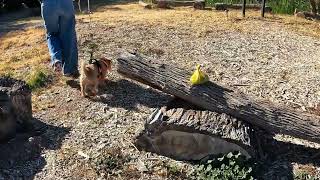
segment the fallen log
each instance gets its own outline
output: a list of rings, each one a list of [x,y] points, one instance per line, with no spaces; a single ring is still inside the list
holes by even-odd
[[[170,6],[174,7],[187,6],[192,6],[196,9],[201,9],[201,10],[205,9],[205,1],[203,0],[198,0],[176,1],[162,0],[158,0],[154,2],[156,3],[154,4],[157,4],[158,8],[170,8]]]
[[[155,3],[156,4],[160,3],[158,2],[163,3],[159,1],[166,1],[168,5],[175,7],[186,6],[194,6],[194,5],[197,0],[193,0],[179,1],[181,0],[177,1],[161,0],[156,0]],[[199,0],[202,1],[204,0]]]
[[[219,3],[215,3],[214,6],[216,10],[220,10],[235,9],[239,9],[243,8],[243,4],[235,4]],[[259,4],[246,4],[245,7],[247,9],[259,10],[261,9],[261,5]],[[271,12],[272,10],[272,8],[268,6],[265,7],[265,12]]]
[[[193,6],[195,2],[196,1],[171,1],[171,5],[175,7],[186,6]]]
[[[251,126],[247,123],[236,119],[228,115],[205,110],[195,110],[195,108],[190,109],[182,104],[188,103],[181,100],[173,100],[181,103],[182,107],[177,106],[173,108],[164,107],[156,109],[147,120],[143,131],[135,138],[135,144],[138,149],[166,156],[179,160],[203,160],[208,157],[213,155],[226,154],[230,152],[238,151],[247,158],[257,158],[256,138],[256,134]]]
[[[154,59],[139,55],[135,53],[124,53],[118,59],[117,71],[121,74],[127,77],[148,85],[185,100],[202,108],[220,113],[225,113],[262,128],[269,132],[274,133],[286,134],[295,137],[315,142],[320,143],[320,117],[313,115],[304,113],[296,112],[290,109],[275,106],[270,103],[262,102],[257,102],[244,95],[222,87],[212,82],[209,82],[204,85],[190,87],[189,80],[191,73],[174,66],[163,64]]]
[[[295,14],[294,12],[295,17],[303,18],[309,20],[320,20],[320,15],[309,12],[304,11],[298,12],[295,10]]]

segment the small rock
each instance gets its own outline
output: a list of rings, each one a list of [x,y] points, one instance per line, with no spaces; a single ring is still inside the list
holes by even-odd
[[[34,137],[30,137],[28,140],[29,142],[33,142],[34,141]]]
[[[89,155],[86,154],[82,151],[78,151],[78,155],[84,157],[85,159],[89,159],[90,158]]]
[[[105,113],[110,109],[108,108],[110,107],[106,106],[104,107],[103,108],[103,112]]]
[[[48,104],[47,108],[55,108],[55,104]]]
[[[73,99],[69,98],[65,101],[67,102],[71,102],[72,100]]]
[[[99,150],[104,148],[106,145],[105,143],[101,143],[98,147]]]
[[[138,160],[137,167],[137,169],[141,172],[147,172],[148,170],[144,163],[140,160]]]
[[[41,144],[42,138],[39,136],[35,136],[37,137],[31,137],[27,140],[34,145],[40,146]]]

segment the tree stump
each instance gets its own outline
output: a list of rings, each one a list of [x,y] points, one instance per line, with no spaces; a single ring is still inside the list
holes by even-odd
[[[193,7],[195,8],[193,9],[197,9],[201,10],[205,9],[205,1],[203,0],[196,0],[194,3]]]
[[[25,82],[6,77],[0,77],[0,140],[4,140],[15,134],[18,127],[24,129],[29,127],[32,123],[32,114],[31,93],[31,89],[27,86]]]
[[[170,103],[171,104],[186,104],[180,107],[176,105],[173,109],[170,105],[154,111],[146,122],[144,130],[136,137],[135,144],[139,150],[143,150],[174,158],[180,160],[201,160],[212,155],[225,154],[231,152],[238,151],[248,158],[256,157],[256,151],[253,145],[255,135],[251,126],[247,123],[238,120],[226,114],[220,114],[215,112],[202,110],[197,110],[197,108],[185,106],[187,103],[181,100],[176,101]]]

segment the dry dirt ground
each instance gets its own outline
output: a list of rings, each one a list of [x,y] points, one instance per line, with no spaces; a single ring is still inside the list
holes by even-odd
[[[91,15],[77,15],[77,27],[80,60],[87,60],[89,55],[87,45],[89,41],[98,43],[97,57],[102,55],[110,58],[115,62],[117,55],[126,50],[134,50],[161,60],[165,63],[176,65],[191,71],[197,63],[202,64],[212,80],[222,85],[238,90],[255,98],[294,108],[298,111],[316,112],[320,98],[320,22],[308,21],[288,16],[268,15],[266,19],[259,19],[259,12],[249,12],[246,18],[240,18],[240,11],[231,11],[228,18],[224,12],[208,11],[195,11],[190,8],[178,8],[174,10],[145,10],[135,4],[101,6]],[[124,79],[114,71],[109,77],[110,81],[99,97],[92,100],[80,97],[78,82],[57,77],[53,74],[52,82],[45,88],[37,90],[33,93],[33,107],[35,119],[38,123],[36,132],[23,134],[0,147],[7,153],[0,156],[0,179],[155,179],[186,179],[191,178],[192,165],[153,154],[138,151],[132,143],[133,138],[143,127],[144,122],[154,108],[164,105],[170,100],[170,96],[132,81]],[[24,79],[33,71],[48,66],[48,55],[41,20],[33,18],[20,21],[0,23],[0,73]],[[319,145],[279,135],[279,139],[289,140],[310,147],[300,150],[306,153],[298,154],[293,148],[286,151],[292,158],[276,157],[261,175],[266,179],[280,178],[289,180],[300,174],[307,174],[320,178],[320,155],[316,153],[309,153],[310,148],[314,150],[320,147]],[[22,142],[19,146],[16,142]]]

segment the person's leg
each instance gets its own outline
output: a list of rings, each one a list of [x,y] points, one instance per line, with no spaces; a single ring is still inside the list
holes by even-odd
[[[78,73],[78,55],[77,40],[75,26],[75,18],[74,9],[73,5],[72,0],[62,0],[64,1],[60,1],[63,12],[60,21],[60,38],[62,43],[61,43],[63,51],[63,56],[64,62],[63,73],[66,75],[75,74],[73,73]]]
[[[47,42],[51,59],[51,64],[52,66],[63,63],[62,62],[62,54],[61,43],[59,37],[59,17],[57,9],[57,5],[58,5],[55,0],[44,0],[41,5],[41,11],[42,17],[44,21],[44,25],[46,29],[46,34]],[[60,69],[61,71],[61,66]]]

